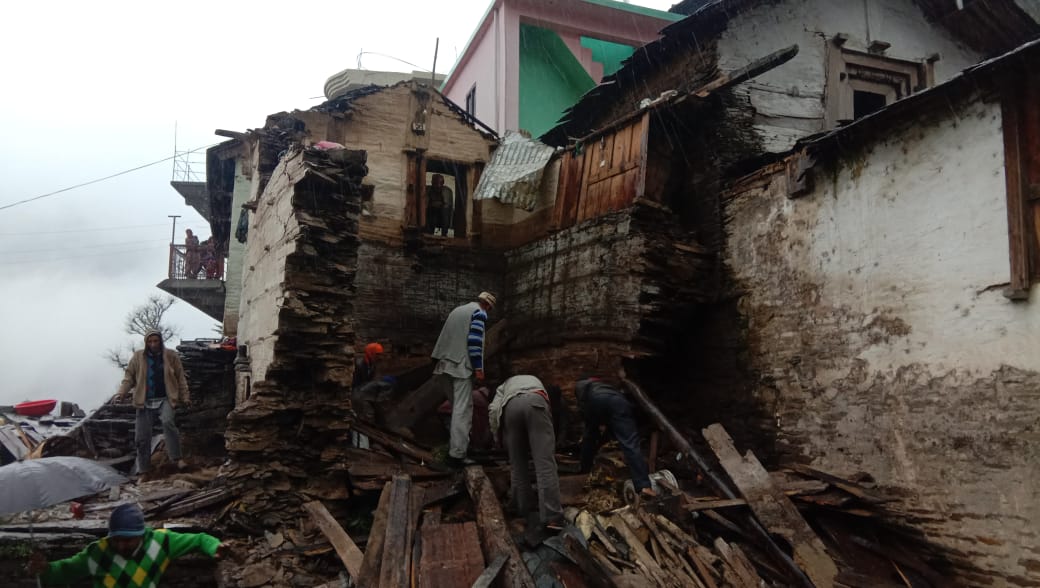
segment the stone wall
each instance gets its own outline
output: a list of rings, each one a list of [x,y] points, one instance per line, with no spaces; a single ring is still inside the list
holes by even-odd
[[[737,395],[754,403],[759,415],[772,415],[779,459],[806,462],[838,473],[869,472],[883,485],[903,492],[907,514],[934,541],[958,555],[961,576],[970,584],[1040,585],[1040,544],[1034,531],[1040,521],[1038,421],[1040,326],[1036,287],[1029,301],[1012,302],[1001,294],[1009,278],[1008,228],[1000,106],[977,99],[964,103],[948,102],[949,109],[886,133],[869,145],[846,144],[831,168],[818,166],[814,191],[802,198],[790,199],[782,164],[747,179],[732,191],[726,203],[727,235],[725,258],[740,315],[730,321],[743,331],[746,364],[734,366],[734,380],[748,383]]]
[[[358,222],[361,182],[366,172],[363,152],[349,152],[335,164],[323,153],[293,148],[285,155],[260,198],[253,234],[247,244],[247,272],[243,286],[243,321],[239,342],[248,346],[253,364],[251,395],[229,415],[226,439],[229,461],[222,473],[247,506],[242,516],[252,519],[247,528],[274,528],[284,524],[297,525],[299,503],[311,496],[333,501],[350,496],[346,473],[323,459],[323,448],[348,443],[349,390],[353,374],[354,314],[354,283],[358,262]]]

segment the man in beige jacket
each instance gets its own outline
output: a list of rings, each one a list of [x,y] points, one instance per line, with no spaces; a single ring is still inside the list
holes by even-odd
[[[145,348],[133,353],[116,396],[122,399],[133,388],[133,404],[136,409],[135,438],[138,472],[144,474],[150,469],[152,431],[155,415],[159,415],[162,425],[166,449],[169,459],[183,469],[185,464],[181,457],[179,433],[175,421],[175,409],[179,406],[188,406],[189,394],[183,367],[177,353],[164,347],[161,332],[153,330],[145,334]]]

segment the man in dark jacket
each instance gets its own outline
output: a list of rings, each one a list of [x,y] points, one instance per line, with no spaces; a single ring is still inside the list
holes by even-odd
[[[133,353],[116,396],[122,399],[133,388],[133,404],[136,409],[135,434],[138,471],[142,474],[150,470],[152,429],[155,416],[159,416],[162,423],[165,445],[169,459],[180,467],[186,467],[181,455],[179,433],[175,420],[175,409],[180,406],[187,406],[189,402],[189,393],[185,374],[178,353],[164,347],[162,335],[158,330],[151,330],[145,336],[145,348]]]
[[[646,496],[654,496],[647,463],[641,452],[636,421],[634,416],[632,404],[622,391],[599,378],[594,376],[579,380],[576,384],[575,392],[584,418],[584,431],[581,449],[581,467],[583,472],[591,471],[595,455],[602,443],[600,431],[601,426],[606,426],[622,448],[624,459],[629,468],[635,490]]]

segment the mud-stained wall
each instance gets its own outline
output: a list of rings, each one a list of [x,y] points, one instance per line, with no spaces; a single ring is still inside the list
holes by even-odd
[[[714,259],[672,215],[658,208],[639,205],[581,223],[525,246],[507,252],[504,315],[508,317],[510,341],[507,357],[515,373],[532,373],[569,391],[576,377],[587,372],[615,375],[624,358],[650,361],[668,354],[674,341],[681,337],[684,322],[697,306],[715,296]]]
[[[1000,105],[977,101],[936,114],[946,118],[893,131],[884,139],[853,151],[848,144],[833,169],[817,168],[815,190],[800,199],[788,199],[784,173],[751,178],[732,192],[726,204],[727,234],[725,261],[739,296],[740,320],[746,324],[747,361],[759,378],[748,396],[760,399],[775,417],[778,449],[784,460],[809,461],[821,468],[847,474],[866,470],[884,485],[907,491],[905,507],[932,539],[961,555],[962,575],[970,584],[1040,585],[1040,497],[1036,486],[1040,476],[1040,372],[1040,294],[1035,287],[1029,302],[1012,302],[1001,294],[1009,278],[1008,229]]]
[[[356,301],[354,317],[359,349],[369,342],[381,342],[388,352],[383,369],[390,373],[427,362],[444,320],[453,308],[475,300],[480,291],[491,291],[501,298],[503,257],[500,253],[474,250],[470,248],[429,246],[414,251],[376,241],[363,241],[358,252],[358,269],[356,279]],[[501,316],[497,309],[490,316],[492,323]]]

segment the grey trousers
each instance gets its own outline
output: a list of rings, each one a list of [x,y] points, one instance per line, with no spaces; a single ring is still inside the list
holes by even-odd
[[[461,459],[466,458],[471,434],[473,412],[472,395],[473,383],[471,377],[457,378],[448,376],[452,382],[452,409],[450,433],[449,456]]]
[[[175,411],[168,401],[164,401],[159,409],[140,408],[136,410],[135,433],[135,442],[137,454],[138,471],[142,473],[150,470],[152,433],[155,415],[158,412],[161,421],[167,454],[171,461],[177,461],[181,459],[181,451],[179,433],[175,421]]]
[[[528,458],[533,461],[538,493],[539,516],[543,524],[562,517],[562,511],[558,471],[554,456],[555,438],[549,405],[541,395],[533,393],[521,393],[508,401],[503,410],[503,435],[511,466],[511,494],[513,503],[521,515],[533,511],[531,484],[528,466]]]

